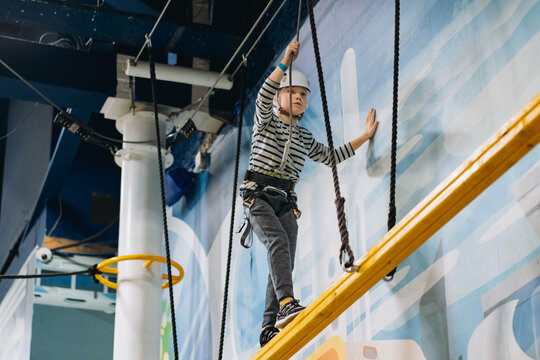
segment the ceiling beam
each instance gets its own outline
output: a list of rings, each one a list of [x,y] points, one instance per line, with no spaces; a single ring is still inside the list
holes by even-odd
[[[86,52],[10,39],[0,38],[0,58],[24,78],[29,81],[54,102],[63,107],[71,107],[98,111],[107,97],[116,94],[116,58],[114,54]],[[44,102],[40,97],[7,69],[0,64],[0,97],[21,99],[29,101]]]
[[[68,1],[52,0],[45,1],[39,0],[30,1],[18,0],[2,0],[2,12],[0,12],[0,23],[37,29],[41,29],[45,32],[63,33],[101,41],[120,44],[136,48],[140,48],[144,42],[146,34],[150,32],[156,21],[157,17],[140,14],[120,11],[108,8],[85,5]],[[161,51],[176,52],[191,56],[195,56],[211,60],[224,61],[230,57],[241,40],[237,35],[229,34],[213,30],[210,26],[191,23],[172,23],[163,18],[153,34],[152,41],[153,47]]]

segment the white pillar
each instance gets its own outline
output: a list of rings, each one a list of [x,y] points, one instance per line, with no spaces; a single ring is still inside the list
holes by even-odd
[[[134,144],[124,143],[123,149],[118,152],[116,161],[122,167],[119,229],[119,240],[118,255],[143,254],[162,255],[162,242],[163,230],[161,208],[161,200],[156,146],[152,144]],[[123,261],[118,264],[119,271],[116,298],[115,332],[114,337],[114,360],[150,360],[159,358],[160,342],[161,300],[162,296],[161,281],[161,263],[154,263],[148,269],[143,266],[143,261]],[[156,138],[154,116],[152,111],[137,111],[133,116],[131,112],[117,119],[117,128],[123,135],[124,141],[143,141]],[[165,116],[160,114],[160,127],[163,140],[166,129]],[[171,163],[173,159],[169,157],[167,166]]]

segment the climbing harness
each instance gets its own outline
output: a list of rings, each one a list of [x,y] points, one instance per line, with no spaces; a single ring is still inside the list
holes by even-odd
[[[340,259],[340,263],[345,271],[350,272],[358,271],[358,267],[354,265],[354,255],[349,243],[349,235],[346,223],[346,218],[344,206],[345,199],[341,195],[335,156],[331,156],[331,167],[336,197],[335,201],[336,205],[339,229],[341,237]],[[315,22],[311,0],[306,0],[311,28],[313,44],[319,81],[326,131],[328,140],[328,144],[331,154],[334,154],[334,148],[333,144],[329,113],[324,82],[323,71],[322,67],[318,41]]]
[[[148,47],[147,45],[149,61],[152,99],[156,132],[156,144],[158,160],[160,185],[162,215],[165,245],[167,274],[169,284],[173,284],[173,279],[172,275],[170,249],[167,219],[164,183],[164,174],[162,154],[158,109],[156,98],[156,91],[155,87],[156,83],[155,65],[152,54],[152,48],[150,40],[148,36]],[[173,286],[169,286],[169,297],[171,316],[172,333],[173,337],[174,355],[176,360],[178,360],[178,345],[176,327]]]
[[[256,183],[257,185],[256,189],[245,191],[243,205],[250,210],[256,200],[260,197],[264,198],[265,192],[278,193],[286,198],[296,218],[299,219],[301,215],[301,211],[299,210],[295,200],[292,195],[296,184],[296,182],[291,180],[285,179],[275,176],[266,175],[252,171],[247,170],[244,177],[244,180]],[[253,230],[248,218],[245,215],[243,222],[240,226],[237,232],[241,234],[240,242],[243,247],[250,248],[253,242]],[[289,211],[289,207],[275,212],[278,217],[287,211]]]
[[[394,54],[393,92],[392,123],[391,157],[390,184],[390,191],[388,219],[387,223],[388,231],[392,229],[396,222],[395,188],[396,186],[396,165],[398,116],[398,89],[399,67],[399,38],[400,16],[400,0],[395,0],[395,21]],[[397,269],[397,266],[387,274],[384,279],[386,281],[390,281],[392,280]]]
[[[244,248],[248,249],[252,246],[253,242],[253,231],[252,226],[247,217],[244,217],[243,221],[241,225],[237,231],[239,233],[241,233],[240,242],[240,243]],[[249,208],[253,205],[255,198],[248,202],[250,203]],[[244,204],[246,204],[247,200],[246,201],[245,199]]]
[[[286,192],[293,191],[295,187],[296,183],[295,181],[284,179],[278,177],[266,175],[253,171],[247,170],[244,179],[248,181],[252,181],[260,185],[268,186],[272,186],[280,189]]]

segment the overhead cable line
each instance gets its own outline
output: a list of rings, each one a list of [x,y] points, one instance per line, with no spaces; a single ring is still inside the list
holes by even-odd
[[[148,46],[150,42],[154,32],[162,18],[169,5],[171,1],[172,0],[168,0],[168,1],[164,7],[152,29],[149,34],[146,35],[146,39],[142,47],[139,52],[134,61],[134,65],[138,62],[139,58],[146,47],[147,46]]]
[[[34,91],[42,98],[48,103],[59,111],[63,112],[65,111],[53,102],[47,97],[43,94],[29,82],[20,75],[6,63],[1,59],[0,58],[0,63],[28,86]]]
[[[282,2],[274,14],[263,29],[258,37],[244,56],[244,61],[243,61],[239,64],[238,65],[234,71],[228,78],[230,80],[234,79],[235,76],[239,70],[245,62],[245,60],[249,57],[251,53],[259,42],[267,30],[279,13],[284,5],[287,1],[288,0],[283,0]]]
[[[192,116],[196,114],[199,110],[204,102],[210,95],[213,91],[232,63],[256,28],[275,0],[270,0],[256,21],[253,25],[250,30],[229,60],[213,84],[204,95],[192,114]],[[178,129],[175,133],[179,133]],[[190,118],[188,121],[193,119]]]
[[[155,143],[155,139],[142,141],[127,141],[115,139],[96,132],[89,126],[81,122],[69,113],[69,110],[65,110],[55,103],[42,93],[28,81],[1,59],[0,58],[0,63],[13,74],[29,87],[44,100],[53,107],[59,111],[59,112],[54,119],[56,123],[63,126],[73,133],[82,137],[85,141],[100,145],[98,141],[88,141],[90,136],[95,136],[102,139],[118,143],[132,143],[136,144]],[[11,133],[7,134],[0,138],[2,140],[17,129],[13,129]],[[20,125],[27,119],[25,118],[19,125]],[[84,135],[88,135],[87,137],[83,136],[84,131]]]

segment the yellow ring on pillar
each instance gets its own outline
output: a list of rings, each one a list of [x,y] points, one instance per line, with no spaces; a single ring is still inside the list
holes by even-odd
[[[144,267],[148,268],[153,262],[167,263],[167,259],[161,256],[154,255],[135,254],[131,255],[128,255],[113,257],[103,261],[96,266],[98,270],[103,273],[118,274],[118,269],[113,267],[109,267],[109,265],[122,261],[133,260],[146,260]],[[172,285],[179,283],[182,279],[184,275],[184,271],[181,265],[171,259],[171,265],[179,271],[179,275],[172,275]],[[96,274],[95,277],[100,283],[110,288],[117,289],[117,284],[106,279],[101,274]],[[162,284],[163,289],[169,287],[169,283],[168,281]],[[168,280],[168,274],[163,274],[161,279]]]

